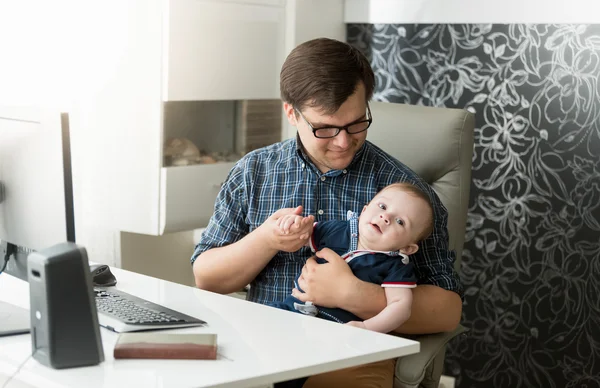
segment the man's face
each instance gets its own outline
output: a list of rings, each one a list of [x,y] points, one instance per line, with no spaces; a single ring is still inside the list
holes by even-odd
[[[343,130],[336,136],[332,138],[322,139],[315,137],[312,130],[303,118],[296,114],[294,107],[284,102],[284,109],[289,122],[297,128],[300,139],[307,154],[320,171],[324,173],[330,170],[342,170],[348,166],[356,153],[365,142],[368,130],[355,134],[349,134]],[[364,86],[360,84],[353,95],[348,98],[333,115],[324,114],[314,108],[306,108],[301,112],[305,119],[315,128],[325,127],[329,125],[341,127],[367,118],[367,107]]]
[[[363,210],[359,218],[359,238],[364,249],[383,251],[394,251],[401,250],[402,253],[411,254],[418,250],[417,239],[419,235],[425,228],[429,211],[425,201],[397,187],[391,187],[378,193],[373,199]]]

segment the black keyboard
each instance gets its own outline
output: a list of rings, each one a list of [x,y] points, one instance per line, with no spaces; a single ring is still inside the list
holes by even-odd
[[[137,331],[144,330],[193,326],[200,326],[206,324],[206,322],[160,305],[118,290],[109,288],[94,287],[95,297],[99,317],[100,325],[117,332]]]

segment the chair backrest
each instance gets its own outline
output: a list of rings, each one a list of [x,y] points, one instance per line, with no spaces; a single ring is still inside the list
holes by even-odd
[[[465,235],[471,177],[472,156],[473,154],[474,116],[465,110],[419,106],[380,102],[370,102],[373,123],[366,138],[408,166],[432,186],[449,212],[448,223],[449,245],[456,253],[456,269],[460,264]]]

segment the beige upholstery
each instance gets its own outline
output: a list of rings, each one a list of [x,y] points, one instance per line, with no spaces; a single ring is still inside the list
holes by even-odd
[[[366,138],[411,168],[432,186],[447,209],[449,214],[448,225],[450,248],[456,252],[455,268],[459,268],[464,240],[471,178],[471,167],[473,150],[474,118],[472,114],[464,110],[443,108],[437,108],[378,102],[371,102],[371,110],[374,121]],[[442,370],[445,345],[452,337],[465,330],[460,326],[455,332],[421,336],[416,338],[421,342],[421,350],[419,354],[399,359],[396,370],[395,387],[437,387]],[[436,355],[440,356],[434,361]]]

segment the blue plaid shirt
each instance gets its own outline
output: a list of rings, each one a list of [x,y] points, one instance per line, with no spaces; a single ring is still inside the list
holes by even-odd
[[[316,221],[344,220],[349,210],[358,213],[384,187],[390,184],[403,181],[410,182],[429,194],[434,209],[434,230],[431,236],[420,244],[420,249],[412,257],[418,284],[430,284],[462,294],[462,290],[458,276],[453,267],[455,257],[454,252],[448,250],[447,211],[431,187],[407,167],[367,140],[346,169],[321,173],[308,158],[297,139],[290,139],[248,153],[233,167],[216,199],[214,213],[191,258],[192,264],[199,255],[209,249],[228,245],[239,240],[261,225],[271,214],[282,208],[294,208],[300,205],[304,206],[304,215],[314,214]],[[309,247],[305,247],[294,253],[279,252],[256,277],[252,283],[247,299],[264,304],[284,300],[292,288],[294,280],[301,270],[305,262],[312,254]]]

